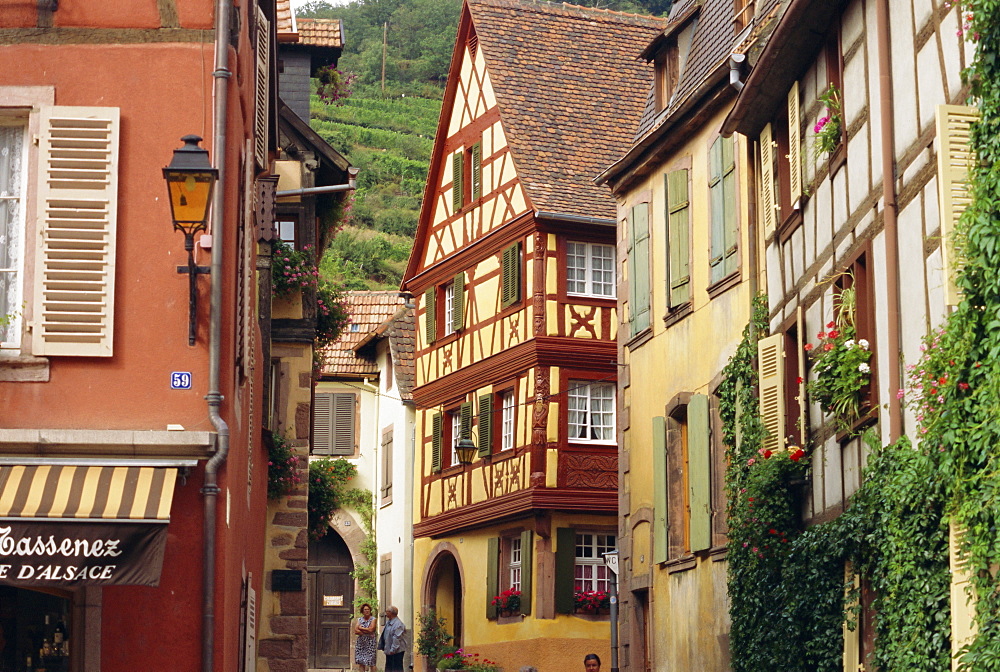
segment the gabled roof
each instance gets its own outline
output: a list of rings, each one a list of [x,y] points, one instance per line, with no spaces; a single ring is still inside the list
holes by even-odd
[[[661,18],[530,0],[468,0],[467,4],[495,92],[503,125],[520,179],[535,211],[615,220],[615,203],[606,190],[593,184],[592,177],[628,147],[641,114],[652,78],[652,70],[636,57],[665,26],[666,20]],[[453,61],[451,77],[458,76]]]
[[[388,338],[395,376],[402,399],[410,399],[415,378],[414,350],[415,336],[415,326],[412,308],[405,306],[397,291],[353,291],[345,293],[345,300],[348,306],[350,322],[339,339],[321,351],[323,362],[322,375],[326,377],[342,377],[361,378],[379,374],[372,344],[383,338]]]
[[[276,0],[276,30],[278,34],[290,34],[295,33],[295,19],[290,0]]]

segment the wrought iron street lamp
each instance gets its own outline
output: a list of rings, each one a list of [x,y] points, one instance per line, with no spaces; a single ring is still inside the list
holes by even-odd
[[[188,253],[188,265],[177,267],[177,272],[189,274],[189,345],[194,345],[196,330],[197,298],[196,278],[198,274],[209,274],[210,267],[196,265],[194,258],[194,235],[205,230],[213,189],[218,176],[218,170],[212,167],[208,159],[208,151],[198,145],[203,139],[196,135],[187,135],[182,138],[184,146],[174,150],[171,164],[162,170],[167,184],[174,229],[183,232],[185,239],[185,249]]]
[[[457,443],[455,450],[459,463],[466,465],[471,464],[476,453],[477,449],[472,440],[468,438],[462,438]]]

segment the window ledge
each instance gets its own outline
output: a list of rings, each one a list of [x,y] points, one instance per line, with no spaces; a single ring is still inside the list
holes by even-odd
[[[628,349],[633,350],[641,346],[653,338],[652,328],[646,328],[624,344]]]
[[[833,179],[836,174],[846,162],[846,142],[842,141],[832,153],[829,160],[829,179]]]
[[[740,284],[742,278],[739,269],[708,287],[707,291],[710,299],[714,299],[724,293]]]
[[[50,377],[49,366],[49,359],[45,357],[40,357],[5,352],[0,354],[0,382],[48,382]]]
[[[668,327],[680,321],[689,315],[693,313],[693,308],[692,303],[689,301],[685,303],[670,309],[667,314],[663,317],[664,326]]]
[[[785,243],[791,237],[792,233],[802,225],[803,221],[801,207],[804,206],[804,199],[803,199],[799,208],[794,208],[789,216],[784,219],[778,227],[776,234],[780,243]]]
[[[697,559],[693,554],[689,554],[664,562],[662,566],[670,574],[686,571],[695,568],[697,565]]]
[[[526,616],[523,614],[517,614],[508,616],[498,615],[495,620],[498,625],[518,623],[522,622]]]

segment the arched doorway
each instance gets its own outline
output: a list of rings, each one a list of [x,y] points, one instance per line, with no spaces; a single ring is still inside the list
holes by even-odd
[[[428,581],[425,587],[425,604],[434,609],[437,615],[446,619],[446,628],[454,637],[451,645],[463,647],[463,586],[460,568],[453,553],[445,551],[439,554],[434,558]]]
[[[308,585],[310,645],[308,663],[310,669],[350,668],[350,628],[353,611],[354,589],[354,580],[350,573],[354,567],[350,551],[343,538],[331,528],[321,540],[310,541],[308,556]]]

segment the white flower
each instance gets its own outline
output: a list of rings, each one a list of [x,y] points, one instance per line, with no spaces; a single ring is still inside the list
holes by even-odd
[[[869,349],[869,342],[865,339],[860,339],[858,342],[862,349],[867,350]]]
[[[863,373],[869,373],[870,371],[870,366],[866,363],[862,363],[858,365],[858,370]]]
[[[849,340],[845,341],[844,346],[848,349],[852,348],[855,344],[855,341],[852,339],[847,339]]]

